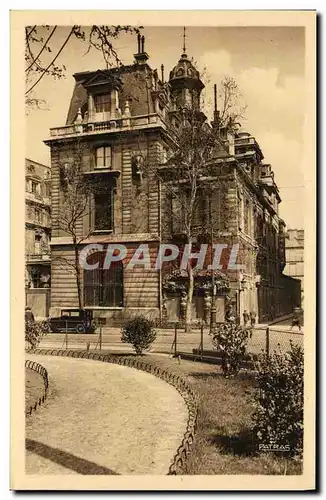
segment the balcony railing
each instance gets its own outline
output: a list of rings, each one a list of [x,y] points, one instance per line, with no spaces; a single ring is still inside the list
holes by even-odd
[[[249,149],[243,152],[237,152],[237,148],[235,154],[236,158],[241,157],[245,157],[255,155],[256,151],[252,149]]]
[[[235,146],[246,145],[250,144],[254,144],[255,143],[255,139],[252,137],[248,137],[246,138],[242,138],[240,139],[236,138],[235,141]]]
[[[48,252],[44,252],[42,253],[27,253],[25,256],[27,261],[50,261],[50,253]]]
[[[135,128],[139,129],[150,128],[154,126],[159,126],[165,128],[166,126],[164,122],[158,114],[150,114],[148,115],[144,115],[129,117],[124,116],[106,121],[82,123],[83,124],[75,124],[52,128],[50,130],[50,138],[63,137],[68,137],[78,135],[89,135],[103,133],[103,132],[107,133],[125,130],[129,130]]]
[[[26,215],[25,222],[28,224],[33,224],[33,225],[42,227],[47,228],[51,228],[51,223],[50,219],[47,219],[43,217],[37,218],[34,216]]]
[[[50,206],[51,202],[51,200],[49,196],[44,196],[40,194],[26,191],[25,194],[25,198],[26,200],[34,202],[34,203],[43,205]]]

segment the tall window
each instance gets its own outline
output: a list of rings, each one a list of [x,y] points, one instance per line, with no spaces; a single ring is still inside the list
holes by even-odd
[[[84,302],[86,306],[113,307],[123,307],[123,266],[122,262],[112,262],[109,269],[104,269],[105,252],[95,253],[86,259],[90,265],[99,262],[98,268],[90,270],[86,269],[84,271]]]
[[[34,194],[40,194],[40,183],[32,181],[31,184],[31,192]]]
[[[102,94],[98,95],[95,95],[94,98],[95,109],[96,113],[99,113],[110,112],[111,101],[111,97],[110,94]]]
[[[205,199],[202,192],[199,191],[195,200],[193,211],[192,222],[192,226],[195,228],[201,228],[204,226],[206,213],[206,206]]]
[[[185,230],[185,215],[186,197],[184,192],[179,192],[175,191],[172,196],[171,201],[171,226],[172,233],[176,234],[181,233]]]
[[[35,234],[35,238],[34,253],[39,255],[41,252],[41,235],[37,234]]]
[[[112,151],[110,146],[102,146],[104,147],[100,147],[95,150],[95,166],[98,168],[106,168],[111,169],[112,163]]]
[[[94,195],[95,212],[94,219],[94,229],[98,231],[102,230],[107,231],[113,230],[113,197],[114,195],[112,187],[109,187],[106,191],[102,191]]]

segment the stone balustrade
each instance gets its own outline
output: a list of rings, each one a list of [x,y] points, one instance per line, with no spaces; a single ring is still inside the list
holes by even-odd
[[[113,132],[134,129],[143,129],[160,126],[160,127],[167,128],[161,117],[157,114],[147,114],[149,115],[144,115],[129,117],[125,116],[105,121],[96,121],[84,123],[78,123],[71,125],[67,125],[50,129],[50,139],[75,136],[88,135]]]

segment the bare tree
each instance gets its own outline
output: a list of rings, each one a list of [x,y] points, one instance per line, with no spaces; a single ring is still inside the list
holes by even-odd
[[[221,191],[221,182],[216,172],[216,160],[229,156],[229,143],[223,129],[228,128],[232,129],[239,116],[236,112],[237,106],[236,96],[239,88],[229,80],[224,80],[222,84],[224,99],[221,114],[216,113],[215,120],[210,124],[205,116],[194,104],[194,100],[175,114],[168,131],[171,142],[171,155],[165,165],[155,165],[147,160],[147,155],[140,148],[139,152],[142,157],[142,167],[145,175],[155,175],[161,185],[162,196],[165,200],[163,211],[162,230],[165,234],[164,238],[174,242],[182,242],[183,249],[187,249],[190,253],[194,242],[198,240],[200,234],[201,241],[210,242],[212,252],[213,239],[227,222],[226,218],[229,214],[218,206],[213,195]],[[191,258],[184,261],[184,271],[187,277],[185,319],[185,331],[191,331],[192,315],[192,303],[197,270]]]
[[[219,102],[221,103],[221,107],[219,115],[220,126],[225,126],[228,124],[234,126],[245,117],[247,106],[244,101],[243,96],[238,85],[236,81],[233,77],[226,75],[220,83],[219,88]]]
[[[25,29],[25,65],[26,87],[25,96],[27,110],[34,106],[38,107],[45,102],[34,96],[33,92],[41,80],[46,76],[50,76],[55,79],[60,79],[65,77],[66,68],[64,64],[60,64],[58,60],[72,39],[76,38],[87,45],[87,54],[92,48],[101,52],[106,68],[114,65],[121,66],[122,62],[119,57],[118,53],[114,46],[114,41],[119,37],[121,33],[139,34],[142,27],[133,27],[128,25],[124,26],[120,25],[114,26],[94,25],[84,29],[78,25],[73,25],[58,49],[54,49],[58,26],[36,26],[27,26]]]
[[[58,229],[71,237],[74,255],[73,262],[68,258],[63,256],[59,256],[55,259],[57,263],[67,270],[72,273],[76,281],[79,308],[83,309],[82,274],[82,269],[80,263],[80,256],[81,244],[92,234],[92,227],[89,227],[88,231],[84,233],[84,219],[91,214],[93,210],[90,201],[90,197],[96,190],[96,185],[89,182],[83,172],[83,166],[84,146],[78,141],[69,153],[69,158],[60,164],[60,192],[61,196],[58,220]]]
[[[218,130],[208,125],[202,114],[192,107],[182,109],[178,128],[173,130],[173,136],[176,146],[175,151],[165,166],[159,167],[159,171],[165,187],[172,191],[172,195],[167,197],[172,220],[172,237],[179,233],[184,236],[185,250],[186,248],[190,255],[195,237],[198,235],[198,230],[207,232],[210,221],[207,212],[208,208],[205,202],[204,189],[208,179],[213,182],[211,163],[218,144]],[[192,315],[192,302],[194,290],[194,282],[196,274],[192,260],[187,258],[182,265],[187,274],[187,290],[185,314],[185,326],[187,331],[191,331]]]

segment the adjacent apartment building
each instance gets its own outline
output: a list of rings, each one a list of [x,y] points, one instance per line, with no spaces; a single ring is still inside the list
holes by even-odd
[[[304,229],[289,229],[286,233],[285,245],[286,257],[286,266],[284,272],[288,275],[300,281],[301,285],[301,300],[303,304],[304,292]]]
[[[174,147],[169,132],[170,125],[194,95],[200,112],[200,95],[204,85],[198,72],[185,52],[181,56],[165,82],[163,65],[160,74],[148,64],[149,57],[144,48],[145,38],[139,38],[134,64],[111,69],[77,73],[65,125],[50,129],[50,137],[45,141],[51,151],[52,221],[51,256],[51,314],[58,314],[62,308],[78,306],[78,293],[75,276],[70,269],[75,257],[71,237],[63,231],[60,224],[64,178],[73,162],[77,144],[83,148],[82,168],[85,180],[98,188],[88,195],[89,211],[78,224],[78,240],[81,248],[90,243],[106,244],[110,243],[123,244],[127,247],[129,259],[141,242],[149,245],[151,261],[155,262],[160,242],[176,241],[173,218],[167,221],[165,206],[174,202],[154,174],[142,175],[142,157],[153,167],[146,172],[152,172],[166,163]],[[298,292],[298,280],[284,276],[285,258],[285,223],[278,215],[278,207],[281,200],[271,165],[264,163],[264,156],[255,138],[246,132],[225,128],[221,132],[225,146],[224,154],[215,157],[215,175],[219,182],[211,200],[220,216],[215,219],[215,242],[240,245],[238,260],[243,266],[242,272],[225,269],[215,275],[217,320],[223,322],[226,307],[231,303],[240,322],[244,310],[256,310],[259,321],[267,321],[292,311]],[[184,275],[139,266],[129,270],[123,261],[105,270],[103,253],[93,256],[101,263],[98,269],[83,270],[81,286],[84,306],[94,310],[94,314],[106,318],[107,325],[141,313],[162,321],[176,321],[180,316]],[[212,284],[212,275],[203,272],[196,277],[194,300],[194,316],[200,318],[204,316],[205,297]]]
[[[25,285],[27,289],[42,288],[49,288],[51,272],[50,251],[51,221],[50,207],[51,205],[51,171],[49,167],[32,160],[26,158],[25,165],[25,261],[26,265],[25,272]]]

